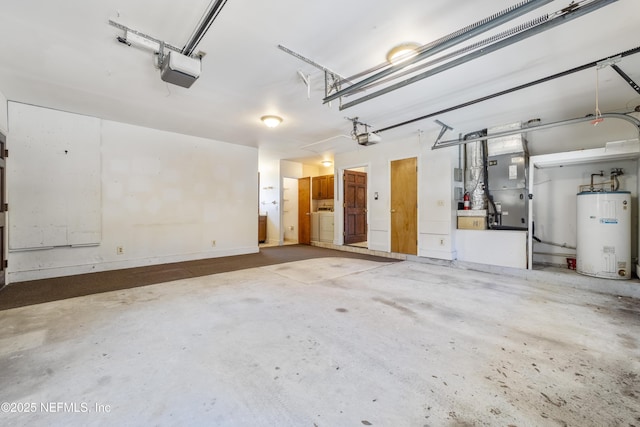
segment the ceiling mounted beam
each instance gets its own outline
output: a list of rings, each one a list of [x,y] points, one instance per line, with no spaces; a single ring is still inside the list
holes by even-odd
[[[640,86],[617,65],[614,64],[610,66],[613,69],[635,90],[639,95],[640,93]]]
[[[496,133],[488,136],[479,136],[466,139],[459,139],[444,141],[436,141],[431,150],[461,145],[473,142],[481,141],[490,138],[499,138],[523,133],[579,123],[594,121],[595,116],[590,115],[588,116],[555,122],[542,125],[536,125],[529,127],[519,129],[515,129]],[[640,135],[640,120],[627,114],[619,113],[605,113],[599,115],[598,118],[608,119],[606,118],[623,120],[632,124]]]
[[[492,99],[502,96],[563,77],[598,66],[603,63],[611,60],[615,58],[622,58],[640,53],[640,46],[635,48],[595,61],[557,73],[523,84],[484,96],[433,112],[408,120],[385,127],[376,131],[376,133],[381,133],[399,127],[408,125],[420,121],[474,105]]]
[[[326,103],[341,97],[362,87],[407,67],[413,64],[472,38],[542,6],[552,2],[554,0],[526,0],[485,19],[448,35],[428,45],[415,56],[399,64],[393,65],[388,68],[381,71],[376,74],[351,85],[324,98],[323,102]]]
[[[563,24],[615,2],[619,0],[595,0],[590,3],[570,10],[540,24],[476,51],[442,65],[434,68],[370,94],[340,106],[340,110],[345,109],[377,97],[455,67],[493,52]]]
[[[228,0],[215,0],[211,2],[210,6],[203,16],[189,39],[181,51],[182,54],[188,56],[192,56],[195,50],[202,39]]]
[[[353,96],[358,93],[363,92],[375,86],[385,84],[404,76],[416,73],[419,70],[430,67],[456,57],[475,51],[500,40],[505,39],[517,33],[538,25],[550,19],[548,13],[537,18],[504,31],[472,44],[439,56],[429,61],[414,65],[414,67],[406,68],[392,75],[369,84],[353,92],[346,94],[345,97]]]
[[[112,20],[109,20],[108,23],[112,26],[119,29],[125,31],[125,36],[121,41],[119,37],[118,40],[123,42],[127,42],[126,36],[130,34],[133,34],[141,38],[153,42],[148,45],[155,44],[158,46],[163,45],[165,49],[168,49],[180,53],[181,49],[154,37],[128,27]]]

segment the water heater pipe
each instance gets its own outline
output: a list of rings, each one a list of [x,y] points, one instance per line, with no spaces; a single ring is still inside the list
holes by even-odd
[[[603,177],[604,175],[604,171],[601,170],[599,173],[591,174],[590,187],[590,191],[594,191],[594,184],[593,179],[594,181],[594,176],[598,176]]]

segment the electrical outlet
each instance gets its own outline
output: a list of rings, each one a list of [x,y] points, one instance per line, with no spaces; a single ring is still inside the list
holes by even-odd
[[[116,251],[117,255],[123,255],[124,253],[124,247],[122,246],[117,246]]]
[[[211,246],[214,247],[216,246],[216,240],[212,240],[211,242]]]
[[[439,242],[440,246],[444,246],[445,244],[445,239],[441,238],[440,240],[439,238]]]

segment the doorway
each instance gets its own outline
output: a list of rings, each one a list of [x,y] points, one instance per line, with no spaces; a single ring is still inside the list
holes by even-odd
[[[391,161],[391,252],[408,254],[417,256],[417,158],[413,158]]]
[[[282,232],[281,239],[284,244],[297,244],[299,239],[298,232],[299,223],[298,214],[299,207],[298,204],[298,179],[283,177],[282,184],[282,198],[281,202],[282,212]]]
[[[367,248],[367,233],[368,229],[367,222],[367,175],[366,168],[359,168],[355,169],[344,170],[343,180],[344,184],[344,245],[357,246]]]
[[[6,201],[6,160],[5,158],[6,136],[0,132],[0,288],[4,286],[6,282],[6,212],[7,208]]]
[[[311,240],[311,180],[310,176],[303,178],[297,179],[297,213],[298,243],[302,244],[311,245]]]

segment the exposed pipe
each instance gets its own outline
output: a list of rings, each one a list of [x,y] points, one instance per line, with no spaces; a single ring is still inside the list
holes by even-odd
[[[571,246],[565,243],[560,244],[558,243],[543,241],[537,238],[536,237],[535,241],[542,244],[559,247],[564,248],[571,249],[575,250],[576,248],[575,246]]]
[[[472,38],[487,31],[549,3],[554,0],[525,0],[514,6],[485,19],[444,37],[431,44],[428,48],[421,51],[415,56],[399,64],[394,65],[356,83],[342,90],[336,92],[324,98],[323,103],[330,102],[366,85],[407,67],[428,57],[432,56],[449,48]]]
[[[618,191],[620,186],[620,183],[618,177],[624,174],[623,169],[619,168],[614,168],[616,169],[612,169],[611,173],[610,178],[612,182],[611,187],[611,191]]]
[[[590,185],[590,191],[594,192],[594,176],[598,176],[603,177],[604,175],[604,171],[601,170],[599,173],[591,174]]]
[[[595,116],[586,116],[584,117],[560,121],[526,128],[510,130],[496,133],[491,135],[492,138],[496,138],[518,134],[533,131],[547,129],[567,125],[575,124],[593,120]],[[604,113],[599,116],[604,119],[608,118],[624,120],[634,125],[640,133],[640,120],[632,116],[621,113]],[[486,137],[478,137],[476,138],[451,140],[438,142],[432,146],[432,149],[437,149],[464,144],[488,138]]]
[[[565,23],[601,8],[619,0],[594,0],[593,2],[571,10],[554,18],[502,40],[476,51],[437,67],[419,74],[408,79],[404,80],[340,106],[340,110],[348,108],[398,89],[426,78],[437,74],[493,52]],[[363,86],[357,84],[346,89],[347,89]],[[341,92],[337,92],[331,96],[336,95]],[[326,103],[328,98],[324,98]]]
[[[520,85],[463,103],[399,123],[378,130],[374,133],[379,133],[433,117],[470,106],[520,90],[524,89],[562,77],[581,71],[597,66],[601,62],[610,60],[615,57],[624,57],[636,54],[640,52],[640,46],[636,48],[605,58],[595,61],[567,70],[527,83]]]
[[[563,257],[575,257],[576,254],[570,253],[562,253],[544,252],[534,251],[533,254],[542,255]]]

